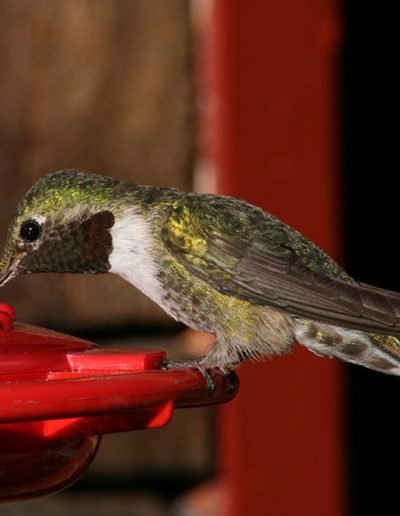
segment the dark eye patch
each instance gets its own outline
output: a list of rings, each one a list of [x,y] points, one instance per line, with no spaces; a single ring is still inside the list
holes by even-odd
[[[104,211],[87,216],[84,220],[76,219],[61,223],[50,221],[46,228],[34,219],[26,220],[23,226],[33,223],[39,225],[39,237],[34,229],[31,233],[31,227],[24,229],[25,236],[31,239],[21,248],[24,252],[19,263],[19,271],[24,272],[56,272],[85,273],[105,273],[110,269],[109,256],[112,250],[112,237],[110,231],[114,224],[114,215],[108,211]],[[29,245],[34,236],[41,239],[38,245]],[[19,230],[22,231],[22,224]]]
[[[19,236],[26,242],[34,242],[40,237],[41,233],[41,225],[35,220],[30,219],[26,221],[21,224]]]

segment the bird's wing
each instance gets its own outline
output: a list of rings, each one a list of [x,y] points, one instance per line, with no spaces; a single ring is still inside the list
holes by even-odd
[[[400,335],[400,294],[353,281],[321,250],[297,232],[260,209],[234,199],[208,196],[186,199],[184,203],[175,205],[163,227],[162,236],[165,246],[175,259],[193,275],[207,283],[220,293],[246,300],[259,305],[267,305],[285,310],[293,315],[359,330],[389,335]]]

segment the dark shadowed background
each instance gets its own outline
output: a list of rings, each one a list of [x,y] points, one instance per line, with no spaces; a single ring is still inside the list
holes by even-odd
[[[398,33],[393,4],[387,2],[374,6],[372,2],[353,1],[347,0],[344,4],[344,41],[342,65],[342,128],[343,222],[344,246],[347,269],[356,279],[400,292],[398,249],[399,199],[397,184],[399,173],[398,142],[398,82],[395,64],[397,58]],[[358,516],[369,514],[391,515],[398,511],[396,476],[390,475],[391,465],[400,461],[400,451],[394,440],[400,431],[400,426],[397,408],[400,378],[377,374],[364,368],[348,366],[347,370],[348,416],[348,456],[351,503],[351,514]]]

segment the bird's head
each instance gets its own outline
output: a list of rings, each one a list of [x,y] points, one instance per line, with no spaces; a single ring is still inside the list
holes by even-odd
[[[66,170],[44,177],[34,184],[25,197],[19,204],[10,224],[4,251],[0,264],[0,287],[11,279],[22,274],[38,272],[104,273],[110,269],[109,256],[112,250],[112,239],[110,231],[115,222],[113,205],[121,187],[121,183],[110,178],[71,170]]]

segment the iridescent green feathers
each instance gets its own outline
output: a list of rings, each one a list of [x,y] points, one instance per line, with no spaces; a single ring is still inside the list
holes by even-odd
[[[260,305],[269,305],[286,311],[293,315],[372,332],[399,335],[400,331],[400,296],[356,283],[332,260],[315,245],[296,231],[282,223],[264,211],[239,200],[223,197],[189,195],[177,203],[162,230],[162,238],[166,247],[191,274],[202,279],[219,292]]]
[[[109,230],[114,225],[114,213],[110,211],[110,196],[113,200],[119,193],[135,187],[106,177],[92,175],[73,170],[66,170],[44,177],[34,184],[25,197],[19,204],[9,227],[6,245],[1,264],[1,272],[13,266],[18,274],[34,272],[105,272],[109,269],[108,256],[112,248],[112,243]],[[31,220],[41,225],[41,237],[35,242],[26,241],[20,237],[21,228],[25,222]]]

